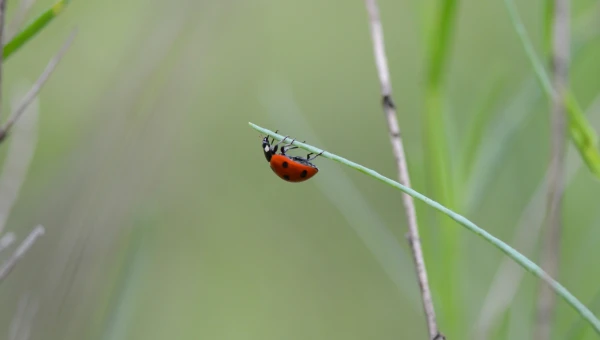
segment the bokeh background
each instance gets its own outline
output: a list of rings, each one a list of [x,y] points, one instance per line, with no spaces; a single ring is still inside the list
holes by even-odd
[[[400,192],[357,172],[322,158],[315,161],[321,170],[315,178],[302,184],[288,184],[273,175],[261,152],[259,134],[248,126],[249,121],[294,137],[357,162],[393,178],[396,173],[380,101],[366,11],[362,1],[309,1],[77,0],[43,32],[4,65],[3,111],[34,81],[75,25],[79,36],[23,121],[30,122],[28,140],[36,148],[17,200],[7,220],[7,229],[22,238],[38,223],[48,231],[0,288],[0,339],[423,339],[427,335],[408,246]],[[457,197],[454,209],[539,262],[538,242],[545,209],[543,186],[549,159],[549,110],[501,1],[463,0],[460,4],[446,72],[445,136],[451,155],[452,180]],[[417,202],[426,256],[441,330],[452,339],[479,338],[487,295],[504,255],[457,224],[439,223],[444,217]],[[422,130],[428,39],[437,2],[379,0],[395,97],[414,188],[424,193],[430,180],[425,167]],[[559,281],[598,314],[600,217],[597,207],[600,188],[570,146]],[[573,39],[572,86],[595,128],[600,129],[600,42],[600,8],[595,0],[572,0]],[[485,339],[531,339],[538,282],[520,268],[513,273],[524,275],[516,295],[487,327]],[[554,339],[595,338],[592,330],[559,298]],[[517,5],[536,48],[543,48],[543,1],[520,0]],[[454,228],[462,244],[453,264],[440,249],[439,228]],[[440,306],[445,285],[453,286],[456,305]],[[52,4],[52,0],[37,0],[31,18]],[[3,162],[15,139],[0,146],[0,157]],[[9,19],[18,5],[9,1]]]

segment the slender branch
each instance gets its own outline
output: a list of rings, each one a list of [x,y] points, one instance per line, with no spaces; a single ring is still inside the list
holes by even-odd
[[[16,250],[9,259],[4,262],[0,268],[0,283],[7,277],[18,262],[26,253],[33,245],[37,239],[45,233],[45,228],[41,225],[39,225],[32,230],[32,231],[25,239]]]
[[[2,68],[3,60],[3,51],[2,51],[4,44],[4,34],[5,20],[6,4],[7,0],[0,0],[0,53],[0,67],[0,86],[1,88],[2,80],[2,73],[3,66]],[[2,92],[0,89],[0,112],[1,114],[2,95],[1,97]]]
[[[541,266],[546,270],[551,277],[557,277],[559,269],[560,243],[562,228],[562,205],[565,176],[565,135],[566,130],[565,91],[568,87],[568,72],[570,41],[569,21],[570,11],[568,0],[549,0],[554,2],[552,48],[552,62],[554,94],[552,98],[552,123],[551,146],[551,157],[548,187],[547,203],[548,207],[547,222],[542,248]],[[538,298],[537,309],[537,325],[534,337],[539,340],[545,340],[550,339],[554,313],[556,302],[556,298],[548,284],[541,282]]]
[[[501,240],[497,238],[465,217],[420,193],[410,188],[388,178],[371,169],[339,156],[296,140],[290,144],[315,154],[320,154],[324,158],[330,159],[347,166],[374,178],[419,200],[449,217],[471,232],[485,240],[508,256],[522,267],[540,279],[548,283],[556,293],[562,297],[579,315],[589,323],[597,334],[600,334],[600,320],[578,299],[562,285],[551,277],[540,267],[528,258]],[[277,140],[280,141],[285,137],[270,130],[263,128],[252,123],[248,123],[252,128]]]
[[[399,182],[410,188],[410,181],[406,159],[397,118],[396,108],[392,99],[392,87],[385,49],[383,30],[378,7],[376,0],[364,0],[368,12],[375,60],[380,82],[383,108],[388,125],[390,140],[398,171]],[[418,229],[417,218],[413,198],[403,193],[402,198],[408,224],[408,238],[411,248],[424,309],[428,331],[430,339],[443,339],[437,327],[435,311],[430,288]]]
[[[7,121],[0,128],[0,143],[4,140],[12,127],[18,119],[25,111],[28,106],[34,99],[40,91],[43,86],[49,78],[64,55],[74,40],[77,30],[74,30],[54,57],[47,65],[45,69],[28,92],[26,93],[24,97],[13,112]]]

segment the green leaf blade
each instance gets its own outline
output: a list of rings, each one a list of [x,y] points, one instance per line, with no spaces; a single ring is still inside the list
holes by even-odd
[[[24,29],[18,33],[7,43],[3,46],[3,57],[5,61],[35,36],[54,19],[63,12],[70,0],[60,0],[40,15]]]
[[[569,133],[571,138],[584,162],[595,177],[600,178],[600,153],[597,148],[597,136],[595,131],[588,121],[574,95],[568,90],[565,95],[565,102],[569,125]]]

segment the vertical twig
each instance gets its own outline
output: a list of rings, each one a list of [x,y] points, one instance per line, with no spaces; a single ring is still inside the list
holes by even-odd
[[[382,103],[388,126],[393,152],[398,170],[398,177],[401,184],[410,187],[410,182],[405,155],[396,114],[396,109],[392,99],[391,81],[385,51],[382,23],[380,19],[379,9],[376,0],[364,0],[368,12],[375,59],[377,69],[381,87]],[[418,230],[416,213],[413,198],[406,194],[402,194],[403,202],[408,222],[408,238],[411,248],[415,265],[430,339],[445,339],[439,332],[437,326],[435,312],[428,280],[424,258]]]
[[[554,93],[552,101],[551,157],[547,197],[548,213],[546,219],[546,229],[542,246],[541,265],[551,277],[556,278],[558,274],[559,266],[560,242],[562,229],[562,203],[564,188],[565,167],[564,169],[566,120],[565,105],[565,91],[568,87],[568,72],[570,41],[569,19],[570,13],[569,0],[549,0],[554,2],[552,47],[551,58],[552,64]],[[552,290],[545,282],[541,282],[538,298],[537,309],[537,325],[535,333],[535,339],[542,340],[550,339],[556,301],[556,297]]]

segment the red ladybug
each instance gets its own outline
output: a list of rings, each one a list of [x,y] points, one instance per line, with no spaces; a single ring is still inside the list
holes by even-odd
[[[324,151],[313,157],[309,157],[314,153],[309,153],[306,158],[295,156],[287,156],[286,152],[297,147],[290,144],[281,147],[280,155],[276,153],[278,149],[278,145],[287,139],[287,136],[281,141],[276,144],[272,145],[273,141],[269,142],[269,137],[265,136],[262,141],[263,152],[273,171],[276,175],[288,182],[302,182],[307,180],[317,174],[318,168],[313,164],[310,161],[321,155]]]

